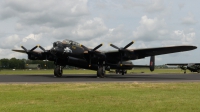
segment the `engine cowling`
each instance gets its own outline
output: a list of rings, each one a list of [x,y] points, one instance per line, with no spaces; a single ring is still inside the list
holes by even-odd
[[[44,60],[44,56],[43,58],[42,54],[38,53],[29,53],[28,55],[28,59],[33,60]]]
[[[149,68],[150,66],[150,71],[154,71],[155,67],[155,56],[151,56],[150,59],[150,63]]]

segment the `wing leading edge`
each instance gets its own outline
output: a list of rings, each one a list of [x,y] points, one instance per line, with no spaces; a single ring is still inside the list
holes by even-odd
[[[175,46],[165,47],[151,48],[141,49],[137,49],[133,50],[135,53],[141,55],[145,57],[150,56],[159,55],[173,53],[187,51],[192,50],[197,48],[196,46],[184,45],[180,46]]]
[[[17,52],[22,53],[27,53],[23,50],[13,50],[15,49],[11,50]]]

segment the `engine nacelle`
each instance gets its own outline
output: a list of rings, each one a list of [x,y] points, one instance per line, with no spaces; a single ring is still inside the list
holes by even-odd
[[[41,54],[37,53],[32,53],[28,54],[28,59],[33,60],[44,60],[44,58]]]
[[[154,71],[155,67],[155,56],[151,56],[150,59],[150,63],[149,68],[150,66],[150,71]]]

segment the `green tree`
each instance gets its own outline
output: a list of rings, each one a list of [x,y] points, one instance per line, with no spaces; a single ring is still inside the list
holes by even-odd
[[[6,58],[2,59],[1,60],[2,69],[8,69],[9,67],[9,59],[4,59]]]

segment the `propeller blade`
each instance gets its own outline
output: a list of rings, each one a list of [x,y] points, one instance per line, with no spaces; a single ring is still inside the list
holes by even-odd
[[[134,41],[131,42],[124,47],[124,49],[126,49],[134,43]]]
[[[47,51],[41,46],[38,47],[45,52]]]
[[[25,48],[25,47],[21,46],[22,50],[23,48],[26,53],[29,51]]]
[[[101,44],[97,46],[91,51],[94,51],[101,47],[103,44]]]
[[[116,46],[112,44],[109,45],[116,49],[120,50],[121,49]]]
[[[88,50],[88,48],[83,45],[80,46],[84,48],[84,50]]]
[[[36,50],[35,49],[39,46],[34,46],[36,47],[33,47],[30,51]]]

